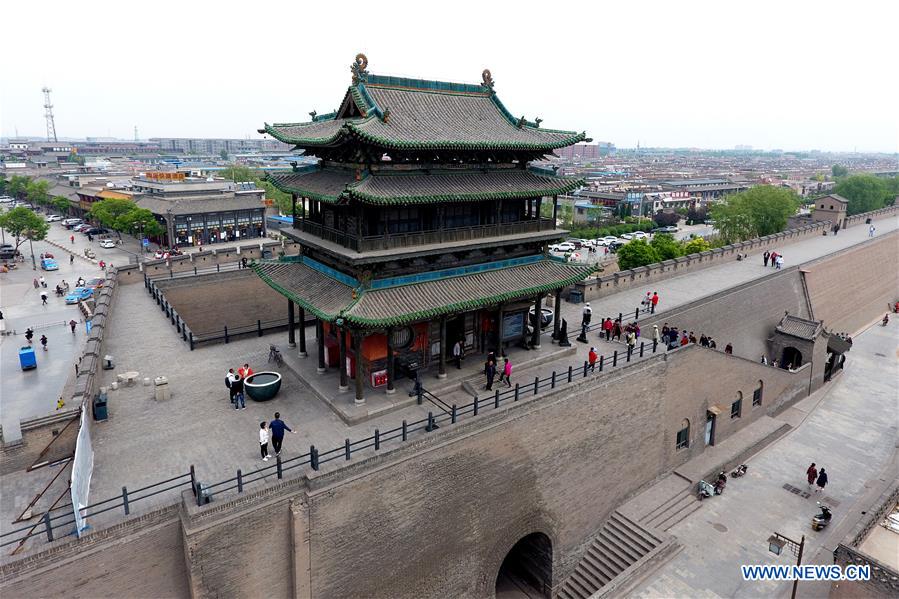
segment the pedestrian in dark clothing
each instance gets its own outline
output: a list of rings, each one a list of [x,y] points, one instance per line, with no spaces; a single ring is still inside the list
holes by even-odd
[[[234,406],[235,410],[242,409],[246,409],[244,394],[244,379],[238,375],[237,375],[232,383],[231,389],[234,395]]]
[[[495,358],[491,351],[491,354],[489,355],[485,364],[485,369],[486,385],[485,389],[489,391],[492,390],[492,386],[495,378],[496,372],[496,367]]]
[[[688,338],[689,342],[693,344],[697,344],[697,339],[693,331],[690,331]]]
[[[461,364],[463,356],[463,346],[461,341],[456,341],[452,349],[453,357],[456,363],[457,369],[461,369]]]
[[[46,336],[47,335],[42,335],[40,341],[44,351],[47,351],[47,346],[48,340]]]
[[[729,343],[728,343],[725,348],[724,352],[729,355],[732,355],[733,353],[733,348],[731,344]]]
[[[246,269],[247,267],[247,258],[245,257],[244,256],[241,260],[241,262],[242,268]]]
[[[42,305],[47,305],[48,295],[46,291],[41,291],[40,296],[42,301]]]
[[[70,320],[69,324],[71,331],[74,336],[75,333],[76,325],[77,325],[76,321],[72,320]]]
[[[771,254],[770,252],[766,250],[763,255],[763,262],[765,267],[767,267],[768,266],[768,262]]]
[[[824,468],[822,467],[819,472],[816,483],[818,488],[817,487],[816,492],[824,491],[823,490],[828,482],[828,477],[826,473]]]
[[[816,482],[818,474],[815,463],[812,463],[807,470],[807,480],[810,487]]]
[[[706,347],[708,347],[708,338],[703,334],[701,334],[699,342],[701,346]]]
[[[709,340],[709,347],[712,349],[716,349],[717,347],[717,345],[713,338],[710,337]]]
[[[668,337],[670,329],[667,322],[665,323],[664,323],[661,329],[661,336],[663,341],[667,344],[668,342]]]
[[[27,328],[25,333],[25,337],[30,346],[32,342],[32,341],[34,334],[33,329],[29,328]]]
[[[275,411],[274,418],[269,425],[269,427],[271,434],[272,445],[275,451],[276,456],[281,454],[280,453],[285,431],[289,431],[293,434],[297,433],[289,428],[280,418],[280,413]]]
[[[225,382],[226,386],[229,390],[229,398],[231,403],[235,405],[235,394],[236,390],[234,386],[235,381],[237,376],[234,372],[234,368],[230,368],[227,374]]]

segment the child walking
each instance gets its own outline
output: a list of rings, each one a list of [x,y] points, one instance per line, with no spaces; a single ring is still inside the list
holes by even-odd
[[[266,422],[264,421],[260,423],[259,439],[260,445],[260,450],[263,461],[268,461],[270,456],[269,457],[268,450],[269,432],[266,426]]]

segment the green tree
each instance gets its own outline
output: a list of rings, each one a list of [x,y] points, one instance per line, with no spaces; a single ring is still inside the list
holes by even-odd
[[[45,220],[29,209],[20,206],[12,209],[0,216],[0,226],[12,235],[16,241],[15,245],[16,249],[23,243],[28,240],[37,241],[44,239],[49,229],[49,224]]]
[[[884,207],[891,198],[890,187],[885,180],[870,174],[860,174],[846,177],[835,186],[834,192],[848,200],[847,215],[853,215],[878,209]]]
[[[686,255],[697,253],[711,249],[711,245],[704,238],[696,237],[684,243],[683,248],[683,254]]]
[[[150,210],[134,205],[131,210],[119,216],[117,220],[117,230],[123,231],[127,231],[133,234],[142,234],[146,236],[160,236],[166,231],[163,227],[157,220]]]
[[[30,177],[19,175],[13,175],[7,185],[7,191],[9,195],[15,198],[21,198],[25,193],[27,185],[30,181]]]
[[[68,214],[71,207],[71,202],[67,198],[60,196],[54,196],[51,200],[51,204],[54,210],[64,215]]]
[[[784,230],[788,217],[794,214],[800,204],[798,196],[791,190],[773,186],[765,185],[755,187],[743,192],[726,195],[722,202],[713,206],[711,210],[711,216],[715,221],[720,237],[728,244],[754,237],[768,235]]]
[[[25,194],[28,201],[34,205],[44,205],[50,202],[49,188],[50,186],[48,181],[44,180],[31,180],[26,184]]]
[[[649,244],[654,249],[659,260],[668,260],[680,256],[682,249],[680,243],[672,236],[668,234],[655,234]]]
[[[223,149],[220,152],[220,156],[222,160],[227,160],[229,156],[227,150]]]
[[[850,170],[846,167],[838,164],[834,164],[831,169],[833,178],[839,178],[847,176]]]
[[[290,194],[281,191],[274,187],[275,186],[265,179],[264,171],[233,163],[220,171],[222,175],[234,181],[238,182],[251,181],[255,183],[257,187],[265,190],[266,194],[266,198],[274,200],[279,210],[283,214],[290,214],[292,207],[292,199]]]
[[[8,180],[5,174],[4,173],[0,173],[0,194],[6,194],[7,192]]]
[[[643,240],[634,240],[620,247],[617,252],[619,269],[624,270],[655,263],[660,261],[655,249]]]
[[[119,220],[122,216],[137,208],[133,201],[125,199],[116,199],[112,198],[98,201],[92,204],[89,212],[90,216],[98,221],[104,226],[115,230],[121,233],[122,229]]]
[[[653,220],[658,227],[677,225],[681,218],[679,214],[673,211],[660,211],[653,216]]]

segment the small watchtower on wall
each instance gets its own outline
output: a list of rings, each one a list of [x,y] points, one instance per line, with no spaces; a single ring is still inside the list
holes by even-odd
[[[816,200],[813,214],[814,220],[830,222],[832,226],[841,229],[846,228],[846,213],[848,204],[848,200],[836,194],[830,194]]]

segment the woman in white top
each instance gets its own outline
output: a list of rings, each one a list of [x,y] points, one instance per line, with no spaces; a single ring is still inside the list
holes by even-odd
[[[267,461],[270,457],[268,453],[269,430],[266,427],[266,422],[260,422],[259,440],[260,444],[260,449],[263,461]]]

